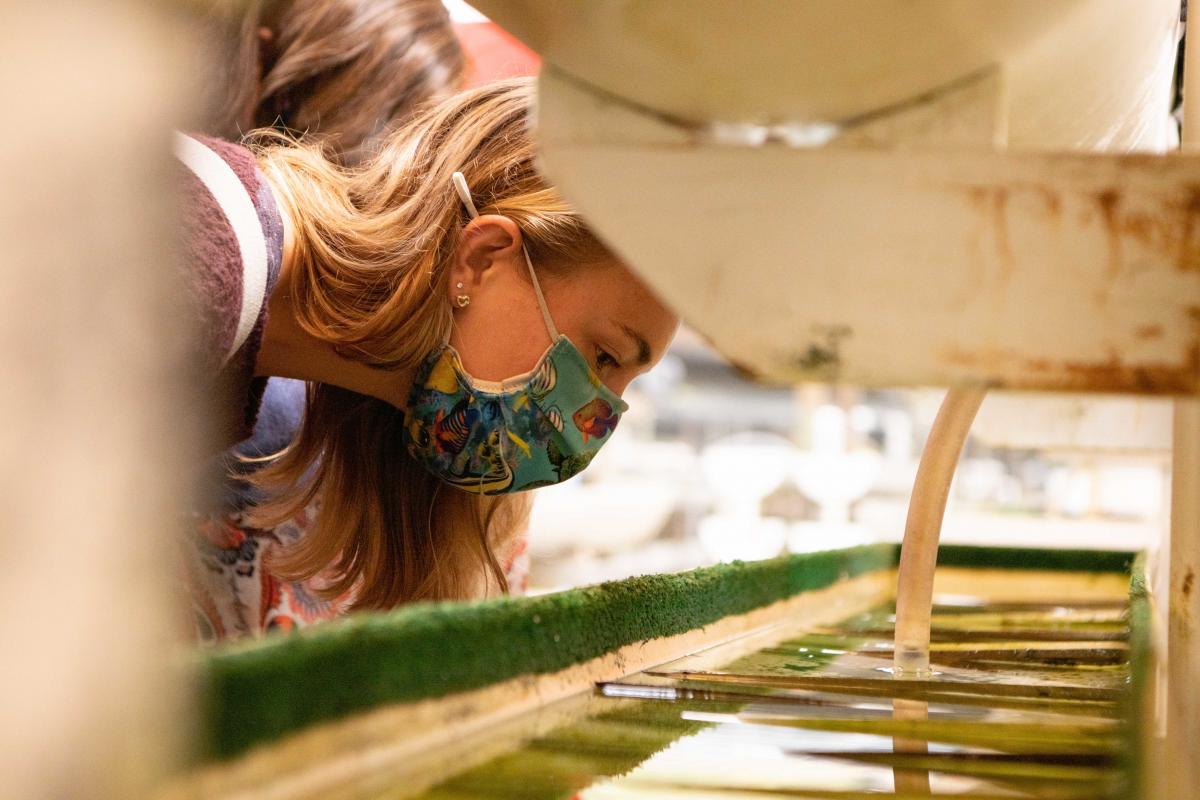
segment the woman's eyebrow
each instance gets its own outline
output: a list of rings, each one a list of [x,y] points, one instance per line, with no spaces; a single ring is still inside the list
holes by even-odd
[[[644,338],[631,328],[623,323],[618,325],[623,332],[635,345],[637,352],[636,361],[639,366],[645,366],[649,364],[651,353],[649,345]]]

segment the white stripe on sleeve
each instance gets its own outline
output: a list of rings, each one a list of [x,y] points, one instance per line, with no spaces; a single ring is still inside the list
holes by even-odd
[[[174,142],[175,155],[190,169],[209,191],[230,223],[239,247],[243,270],[241,310],[234,338],[222,361],[222,366],[240,349],[255,326],[265,298],[268,276],[268,251],[260,220],[247,190],[231,167],[213,150],[194,138],[176,132]]]

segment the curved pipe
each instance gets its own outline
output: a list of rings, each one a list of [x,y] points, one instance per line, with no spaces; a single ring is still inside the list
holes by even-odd
[[[951,482],[968,432],[986,393],[983,389],[953,388],[948,390],[933,424],[922,454],[915,481],[903,538],[898,577],[894,655],[894,668],[896,677],[919,677],[929,674],[930,623],[934,576],[940,533]]]

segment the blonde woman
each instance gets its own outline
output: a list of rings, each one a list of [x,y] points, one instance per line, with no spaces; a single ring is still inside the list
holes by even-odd
[[[505,589],[505,548],[525,509],[519,491],[564,480],[584,468],[621,417],[624,387],[661,357],[675,331],[677,319],[593,234],[537,172],[527,127],[533,98],[531,83],[518,79],[463,93],[435,107],[389,138],[376,157],[350,172],[335,166],[318,151],[266,138],[250,152],[229,144],[183,137],[179,154],[191,173],[195,209],[188,227],[191,283],[204,336],[201,357],[218,376],[227,398],[222,428],[227,442],[239,441],[252,426],[265,375],[304,379],[310,385],[304,422],[294,443],[252,479],[266,495],[243,522],[269,533],[270,558],[246,558],[247,582],[259,581],[259,620],[246,619],[247,598],[199,598],[197,604],[224,636],[232,613],[239,631],[291,627],[345,608],[388,608],[408,600],[471,597]],[[297,517],[308,525],[303,537],[279,533]],[[224,547],[224,552],[264,548],[247,540]]]
[[[205,132],[235,141],[252,128],[270,127],[303,135],[305,143],[320,146],[326,158],[352,166],[377,150],[383,137],[425,106],[449,97],[462,86],[466,59],[442,0],[250,0],[236,3],[214,0],[196,26],[207,38],[210,67],[202,80]],[[261,566],[265,542],[299,537],[309,517],[302,515],[269,532],[246,527],[247,508],[257,501],[258,492],[243,478],[263,465],[261,459],[284,449],[294,439],[304,413],[304,382],[275,378],[266,383],[252,435],[211,463],[199,514],[183,544],[194,596],[207,597],[207,612],[197,616],[205,636],[223,636],[258,631],[268,609],[275,624],[330,615],[334,607],[304,594],[299,583],[292,599]],[[503,566],[512,585],[521,588],[527,560],[511,550]]]

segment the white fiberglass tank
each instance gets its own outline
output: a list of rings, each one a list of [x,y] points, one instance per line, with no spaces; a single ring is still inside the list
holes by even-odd
[[[601,2],[564,2],[560,0],[479,0],[474,4],[540,53],[551,68],[596,90],[657,113],[692,122],[757,123],[843,123],[907,102],[997,65],[1004,69],[1010,108],[1008,142],[1015,146],[1158,149],[1169,134],[1165,109],[1179,13],[1179,0],[694,0],[605,0]]]

